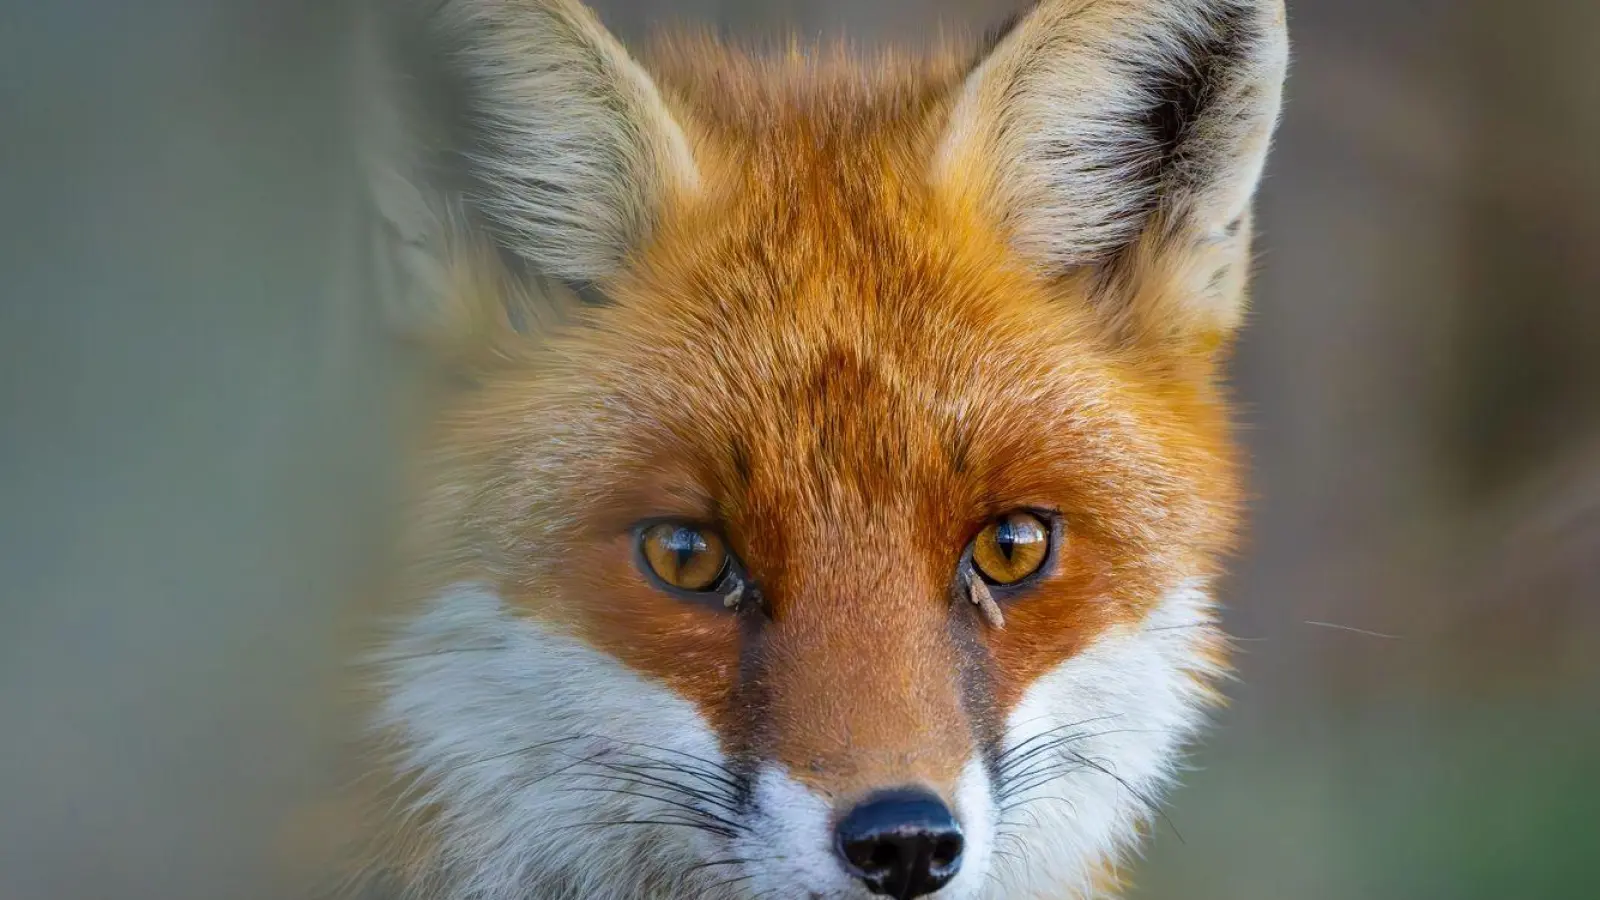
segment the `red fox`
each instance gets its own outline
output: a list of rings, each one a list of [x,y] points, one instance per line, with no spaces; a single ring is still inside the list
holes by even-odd
[[[392,260],[449,299],[429,325],[465,376],[440,424],[417,517],[416,568],[367,673],[375,748],[363,785],[376,785],[358,860],[361,882],[401,897],[477,900],[541,898],[1075,898],[1115,892],[1124,856],[1135,847],[1228,665],[1211,587],[1235,541],[1242,490],[1222,367],[1245,307],[1254,196],[1276,125],[1288,51],[1282,0],[1042,0],[984,40],[915,57],[801,47],[745,53],[710,37],[675,37],[633,56],[576,0],[434,0],[425,30],[453,116],[413,156],[414,168],[383,171]]]

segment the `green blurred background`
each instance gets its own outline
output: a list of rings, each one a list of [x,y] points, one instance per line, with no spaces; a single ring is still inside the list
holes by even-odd
[[[1589,0],[1289,0],[1295,55],[1281,137],[1262,192],[1255,310],[1234,369],[1256,476],[1250,543],[1227,590],[1229,626],[1240,638],[1240,682],[1135,876],[1136,896],[1196,900],[1599,897],[1600,731],[1600,3]],[[348,8],[309,0],[54,0],[0,11],[0,742],[0,899],[283,897],[268,850],[282,812],[325,783],[332,622],[369,582],[391,524],[401,432],[418,419],[419,363],[381,335],[365,271],[349,145]],[[738,34],[804,33],[910,43],[948,24],[980,29],[1005,17],[1009,4],[951,0],[606,0],[595,5],[625,37],[671,22],[715,22]]]

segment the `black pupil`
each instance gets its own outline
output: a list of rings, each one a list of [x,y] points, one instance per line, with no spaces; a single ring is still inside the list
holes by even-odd
[[[1020,545],[1037,543],[1038,538],[1037,531],[1028,523],[1020,523],[1014,520],[1006,520],[998,524],[994,540],[996,547],[1009,563],[1017,549]]]
[[[689,564],[696,555],[705,552],[706,544],[702,535],[698,532],[689,528],[677,528],[666,540],[667,549],[675,555],[677,566],[680,570]]]

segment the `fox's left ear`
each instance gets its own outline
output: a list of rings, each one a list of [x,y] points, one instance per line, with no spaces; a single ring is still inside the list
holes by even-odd
[[[1085,279],[1121,334],[1217,346],[1229,337],[1242,317],[1249,256],[1251,206],[1278,116],[1288,52],[1283,0],[1044,0],[996,36],[956,96],[935,162],[935,183],[953,201],[999,223],[1024,259],[1048,276]]]

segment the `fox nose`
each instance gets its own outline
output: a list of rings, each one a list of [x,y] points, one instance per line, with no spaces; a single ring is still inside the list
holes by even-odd
[[[907,900],[933,893],[949,882],[959,871],[964,842],[960,826],[944,803],[930,793],[912,789],[900,789],[874,794],[848,812],[836,825],[836,845],[847,869],[875,894]]]

